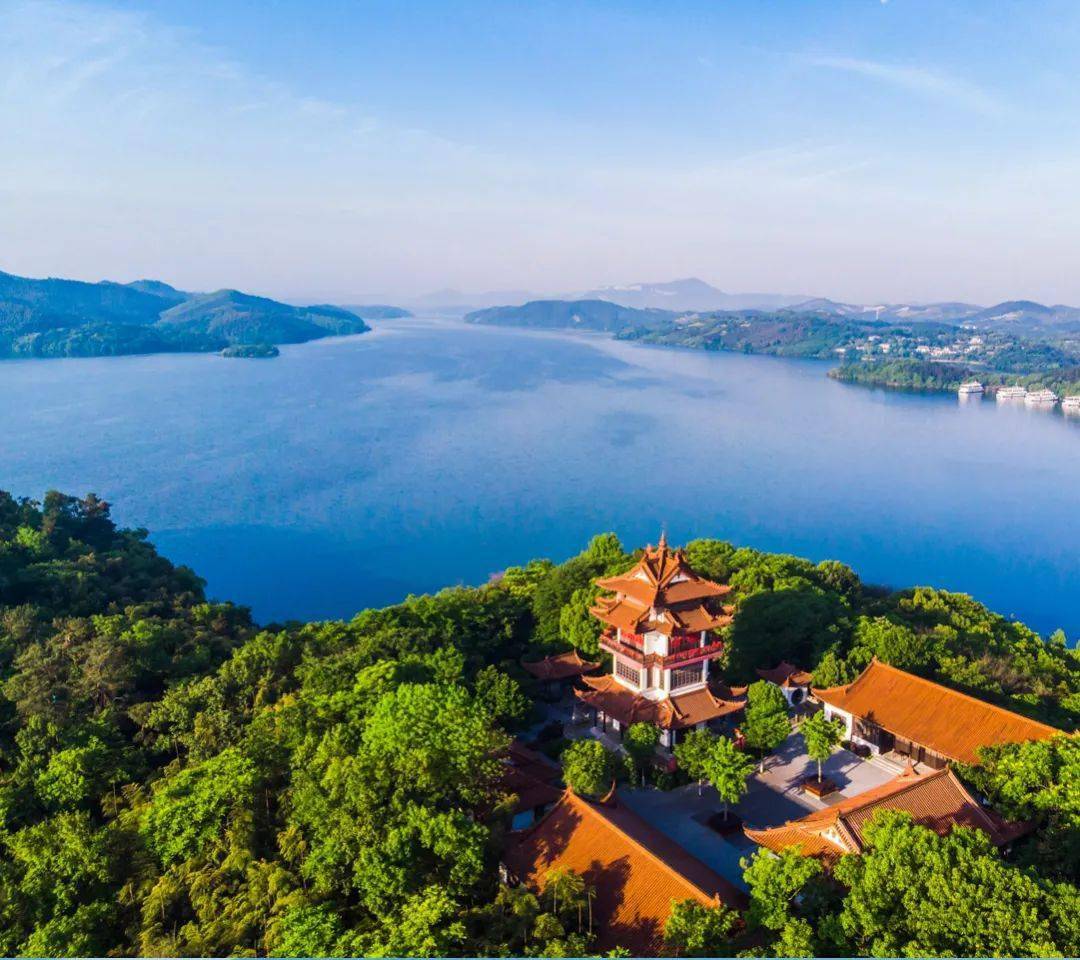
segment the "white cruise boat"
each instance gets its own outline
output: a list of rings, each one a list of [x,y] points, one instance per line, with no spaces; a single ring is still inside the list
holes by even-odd
[[[1062,403],[1062,409],[1064,412],[1071,413],[1080,414],[1080,395],[1071,395],[1063,398]]]
[[[996,398],[998,401],[1019,400],[1024,400],[1027,396],[1027,391],[1024,387],[1017,385],[999,388],[996,392]]]
[[[1025,398],[1025,403],[1030,406],[1052,406],[1058,403],[1059,399],[1053,391],[1046,388],[1028,392]]]
[[[984,392],[984,386],[978,381],[973,380],[962,383],[958,389],[959,396],[967,396],[982,395]]]

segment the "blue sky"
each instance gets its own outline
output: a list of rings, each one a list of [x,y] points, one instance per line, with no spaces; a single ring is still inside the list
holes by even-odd
[[[510,3],[178,2],[0,2],[0,269],[26,274],[125,279],[152,275],[194,290],[230,286],[291,298],[346,299],[370,295],[403,296],[438,288],[570,291],[602,284],[698,275],[728,290],[802,293],[862,301],[960,299],[988,302],[1014,297],[1080,303],[1080,81],[1080,5],[1073,2],[983,2],[844,0],[825,2]]]

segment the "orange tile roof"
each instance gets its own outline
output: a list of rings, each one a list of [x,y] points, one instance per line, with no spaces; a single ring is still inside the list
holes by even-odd
[[[603,952],[621,946],[637,957],[667,953],[662,932],[673,902],[690,898],[710,907],[723,903],[744,910],[747,900],[739,890],[623,805],[616,795],[604,802],[589,802],[567,791],[558,804],[534,825],[512,839],[503,859],[515,877],[537,892],[543,888],[547,872],[555,868],[570,869],[594,889],[593,912],[597,933],[597,948]]]
[[[612,591],[614,596],[601,596],[590,612],[600,620],[627,632],[658,631],[670,635],[677,630],[693,632],[715,629],[730,624],[732,608],[719,602],[719,598],[730,592],[730,587],[701,578],[688,566],[680,550],[670,550],[662,536],[659,546],[647,548],[636,565],[625,573],[595,581],[603,590]]]
[[[756,672],[759,677],[782,687],[799,686],[808,686],[812,681],[812,674],[786,661],[782,661],[777,667],[771,670],[758,668]]]
[[[580,700],[626,725],[636,722],[648,722],[665,729],[677,729],[695,726],[699,723],[736,713],[744,708],[746,703],[745,688],[730,688],[718,682],[683,694],[676,693],[662,700],[651,700],[626,687],[610,674],[600,676],[583,678],[588,689],[575,692]]]
[[[592,662],[584,660],[575,649],[574,650],[547,657],[542,660],[530,662],[522,661],[522,667],[536,678],[548,681],[556,681],[583,675],[596,669],[601,665],[597,662]]]
[[[812,690],[813,695],[825,703],[876,724],[891,733],[919,744],[946,758],[967,763],[977,763],[977,750],[981,747],[1007,743],[1047,739],[1063,731],[888,665],[875,658],[853,682],[845,686]]]
[[[1027,830],[1029,825],[1009,823],[981,807],[962,785],[951,769],[945,768],[921,776],[910,766],[905,772],[884,784],[780,826],[761,830],[743,829],[747,836],[759,845],[778,852],[796,845],[806,856],[817,856],[832,862],[844,854],[861,852],[865,844],[863,832],[868,820],[881,809],[909,812],[916,822],[944,835],[957,825],[982,829],[999,846],[1011,841]]]

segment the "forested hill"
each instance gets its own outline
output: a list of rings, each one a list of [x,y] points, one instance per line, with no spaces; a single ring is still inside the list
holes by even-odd
[[[144,280],[129,284],[107,282],[91,283],[61,279],[28,279],[0,272],[0,357],[100,356],[163,352],[220,350],[228,345],[298,343],[331,335],[362,333],[370,329],[359,314],[329,305],[297,307],[230,289],[207,294],[182,292],[160,281]]]
[[[465,321],[471,323],[551,329],[580,329],[612,333],[630,330],[651,329],[671,322],[678,314],[669,311],[651,308],[646,309],[622,306],[603,300],[536,300],[517,306],[500,306],[482,309],[466,314]]]
[[[1080,320],[1071,308],[1038,308],[1038,304],[1004,304],[984,310],[961,304],[942,304],[920,309],[897,306],[875,310],[819,300],[773,310],[680,312],[626,307],[600,300],[544,300],[475,311],[465,316],[467,322],[551,329],[581,329],[613,333],[617,338],[667,346],[829,360],[838,363],[833,375],[842,380],[899,388],[954,390],[964,380],[976,378],[991,387],[1020,381],[1034,388],[1049,387],[1062,396],[1080,390]],[[967,310],[967,315],[955,318],[945,307]],[[1052,318],[1040,326],[1031,319],[1045,315]]]
[[[207,600],[197,575],[160,557],[142,531],[117,530],[103,501],[49,493],[41,504],[0,497],[0,954],[48,956],[584,955],[593,949],[578,899],[502,886],[497,868],[511,798],[501,789],[499,752],[528,723],[537,691],[519,661],[573,645],[595,655],[598,626],[588,615],[595,577],[627,569],[634,559],[611,534],[596,537],[582,554],[562,564],[536,560],[483,587],[451,589],[338,622],[257,626],[243,608]],[[755,887],[740,944],[704,914],[690,952],[728,954],[738,949],[807,955],[1076,955],[1080,950],[1076,880],[1080,865],[1080,758],[1073,738],[994,755],[971,774],[1000,810],[1032,819],[1038,829],[1006,860],[975,833],[945,840],[899,821],[882,824],[865,856],[848,858],[837,882],[798,894],[814,875],[790,857],[760,861],[774,881]],[[893,593],[865,586],[849,568],[698,540],[687,546],[688,559],[702,575],[732,583],[737,612],[729,637],[728,679],[748,680],[755,666],[784,659],[815,666],[818,684],[841,683],[874,656],[1071,728],[1080,720],[1080,668],[1061,635],[1045,639],[960,595],[924,588]],[[898,883],[913,908],[895,910]]]

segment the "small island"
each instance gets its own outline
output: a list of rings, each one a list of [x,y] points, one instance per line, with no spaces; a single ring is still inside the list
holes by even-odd
[[[254,343],[250,344],[242,343],[228,346],[220,351],[220,356],[227,358],[260,359],[273,358],[280,356],[279,347],[269,343]]]

